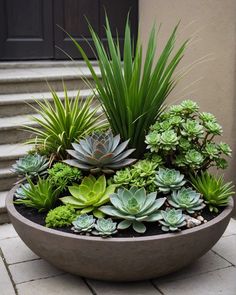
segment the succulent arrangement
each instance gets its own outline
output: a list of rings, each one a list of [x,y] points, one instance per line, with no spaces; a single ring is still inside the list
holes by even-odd
[[[234,195],[232,183],[224,181],[223,177],[210,174],[208,169],[212,167],[224,170],[227,166],[227,159],[231,154],[231,149],[228,144],[220,141],[216,138],[222,135],[222,128],[212,114],[200,111],[198,104],[191,100],[185,100],[178,105],[172,105],[168,108],[164,106],[165,99],[174,88],[180,76],[174,76],[175,70],[183,56],[187,42],[183,43],[174,54],[176,36],[178,25],[174,28],[159,58],[155,61],[156,35],[155,27],[150,33],[146,55],[143,55],[142,48],[139,40],[134,48],[128,20],[124,34],[124,46],[123,51],[113,38],[108,20],[106,20],[106,37],[109,43],[106,49],[92,27],[90,30],[99,62],[101,77],[96,74],[91,63],[80,45],[71,37],[89,69],[95,85],[94,94],[101,104],[104,114],[98,114],[99,105],[92,109],[93,96],[82,103],[78,94],[75,98],[69,98],[65,87],[63,100],[51,89],[53,102],[38,102],[40,117],[36,116],[32,119],[38,123],[39,127],[27,127],[37,137],[30,140],[35,146],[31,153],[17,161],[12,170],[21,178],[21,185],[16,189],[14,203],[20,209],[23,205],[42,218],[45,226],[74,233],[107,238],[121,236],[148,235],[151,230],[156,234],[168,232],[175,233],[188,228],[190,223],[197,227],[209,214],[212,218],[220,212],[220,208],[228,205],[230,197]]]

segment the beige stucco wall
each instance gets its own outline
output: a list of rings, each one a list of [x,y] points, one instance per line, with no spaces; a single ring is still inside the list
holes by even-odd
[[[181,100],[186,98],[190,98],[198,102],[202,110],[214,113],[218,118],[224,129],[224,140],[230,144],[233,150],[233,156],[230,161],[230,165],[225,174],[227,179],[233,180],[236,184],[236,99],[235,95],[236,85],[235,69],[236,47],[236,0],[139,0],[139,11],[141,37],[144,43],[146,43],[148,33],[155,20],[157,24],[163,23],[158,37],[161,44],[166,40],[172,29],[177,22],[181,20],[178,37],[180,41],[194,36],[194,43],[188,48],[181,66],[189,65],[200,58],[205,57],[203,63],[196,65],[193,69],[178,86],[174,93],[171,94],[170,101]]]

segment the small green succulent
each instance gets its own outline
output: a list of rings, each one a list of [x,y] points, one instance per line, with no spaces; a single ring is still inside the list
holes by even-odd
[[[215,143],[207,143],[205,146],[205,147],[203,151],[204,155],[208,157],[212,160],[213,159],[217,159],[219,156],[219,149]]]
[[[223,154],[227,156],[231,156],[232,151],[229,145],[223,142],[220,142],[218,145],[218,147],[219,151],[223,153]]]
[[[18,199],[13,203],[18,204],[22,204],[28,207],[31,207],[36,209],[40,212],[46,212],[53,208],[56,202],[57,198],[59,194],[59,190],[54,188],[51,183],[49,179],[42,179],[39,177],[37,184],[34,184],[28,177],[27,180],[30,186],[26,187],[22,187],[23,194],[27,197],[26,198]]]
[[[81,209],[80,214],[83,214],[92,212],[95,217],[99,218],[103,217],[103,215],[98,208],[109,201],[109,195],[115,191],[116,185],[111,185],[107,186],[106,179],[104,175],[100,176],[97,180],[93,175],[89,175],[91,176],[86,177],[82,180],[81,184],[76,184],[68,187],[71,196],[66,196],[59,199],[65,204],[68,204],[77,209]]]
[[[201,199],[201,195],[195,191],[190,188],[188,188],[182,187],[181,189],[177,191],[173,191],[171,195],[171,198],[168,200],[169,204],[175,208],[179,208],[185,210],[190,214],[192,214],[196,211],[202,210],[205,206],[204,202],[203,204],[203,199]]]
[[[231,182],[229,182],[225,183],[223,178],[222,176],[218,177],[208,173],[209,172],[201,172],[201,174],[197,176],[191,176],[191,182],[194,188],[200,193],[201,193],[205,201],[208,205],[210,211],[213,211],[217,213],[219,211],[218,207],[225,206],[227,206],[230,197],[234,195],[235,192],[233,191],[234,187]]]
[[[45,220],[46,226],[46,227],[55,228],[65,227],[70,226],[77,216],[75,209],[70,206],[66,205],[67,206],[64,205],[60,206],[59,206],[54,209],[50,210],[47,215]]]
[[[185,162],[192,168],[200,168],[203,162],[204,162],[204,158],[202,154],[198,151],[194,149],[192,149],[188,151],[187,152],[185,155]]]
[[[178,145],[178,139],[179,139],[176,132],[173,130],[168,130],[164,132],[163,132],[160,137],[160,144],[163,150],[175,150],[177,145]]]
[[[222,127],[216,122],[212,121],[207,121],[209,122],[205,122],[204,125],[206,129],[210,134],[217,135],[221,135],[222,131]]]
[[[188,114],[192,114],[198,111],[199,109],[199,107],[197,103],[191,100],[185,100],[179,105],[182,107],[182,111],[180,111]]]
[[[62,190],[60,191],[64,191],[68,188],[67,187],[73,184],[73,182],[78,182],[81,178],[82,177],[81,172],[78,168],[69,166],[69,165],[59,162],[55,164],[54,164],[52,168],[48,169],[49,178],[52,183],[55,187],[58,187]]]
[[[119,186],[123,186],[128,185],[132,182],[133,176],[130,168],[126,168],[123,170],[118,170],[114,176],[113,179],[114,183],[118,185]]]
[[[196,138],[200,138],[203,137],[204,131],[203,127],[198,121],[190,119],[187,119],[185,123],[182,124],[182,128],[181,133],[182,135],[187,137],[188,138],[192,139]]]
[[[199,113],[199,119],[203,121],[204,123],[207,122],[211,121],[212,122],[216,122],[216,118],[213,114],[205,112],[201,112],[203,113]]]
[[[25,199],[27,198],[26,193],[26,191],[30,188],[30,184],[28,183],[24,183],[26,184],[23,184],[17,188],[15,193],[15,197],[19,199]]]
[[[158,146],[159,142],[160,144],[160,135],[156,130],[152,132],[151,132],[146,136],[145,143],[147,144],[147,148],[150,149],[151,152],[158,152],[159,147]]]
[[[45,156],[41,156],[37,154],[32,154],[34,155],[29,154],[24,157],[17,160],[15,164],[13,165],[12,166],[13,171],[17,173],[18,175],[26,177],[30,177],[41,176],[47,173],[47,169],[49,165],[49,163],[46,157]]]
[[[106,219],[102,218],[98,219],[94,227],[95,227],[95,230],[92,231],[92,234],[97,235],[99,235],[103,237],[108,237],[116,233],[117,231],[117,223],[113,222],[111,218]]]
[[[144,233],[146,230],[146,226],[141,222],[154,222],[160,220],[161,216],[159,209],[165,202],[166,198],[162,198],[156,199],[156,193],[151,193],[146,195],[146,192],[144,188],[137,189],[136,187],[132,187],[130,190],[124,189],[118,189],[118,192],[111,195],[110,198],[111,205],[102,206],[100,209],[103,213],[124,220],[119,223],[118,229],[125,229],[132,226],[135,231],[139,233]]]
[[[73,225],[72,230],[77,233],[88,233],[92,231],[95,225],[95,217],[94,219],[93,215],[81,214],[76,220],[72,222]]]
[[[185,184],[184,175],[182,175],[179,171],[172,169],[167,169],[169,168],[163,169],[164,168],[159,168],[158,173],[157,171],[155,183],[160,191],[164,193],[168,193],[172,190],[177,190],[179,189]]]
[[[173,209],[167,208],[164,212],[162,209],[161,213],[162,217],[164,220],[161,220],[159,221],[162,225],[161,229],[164,231],[180,231],[180,228],[186,225],[185,217],[184,216],[181,209]]]

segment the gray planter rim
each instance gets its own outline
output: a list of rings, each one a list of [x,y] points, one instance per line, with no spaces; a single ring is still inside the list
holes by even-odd
[[[8,212],[21,222],[29,226],[38,230],[57,235],[64,237],[68,237],[81,240],[89,241],[104,242],[104,241],[109,242],[115,243],[113,242],[128,242],[126,243],[137,241],[147,241],[167,239],[173,239],[179,236],[188,235],[203,229],[207,228],[223,219],[231,213],[234,207],[234,202],[231,196],[228,206],[224,208],[222,212],[216,217],[206,223],[200,225],[193,228],[188,229],[175,233],[168,233],[156,235],[137,237],[122,237],[124,238],[117,237],[107,238],[105,239],[100,237],[81,235],[77,234],[67,233],[54,229],[48,228],[44,226],[31,221],[23,216],[17,211],[13,202],[14,194],[16,189],[18,185],[12,188],[9,192],[6,198],[6,205]]]

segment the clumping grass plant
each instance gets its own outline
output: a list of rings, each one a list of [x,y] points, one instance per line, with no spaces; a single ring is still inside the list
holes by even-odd
[[[128,18],[126,24],[124,38],[123,57],[119,43],[113,37],[108,19],[106,17],[106,24],[105,29],[108,48],[105,47],[93,28],[89,25],[90,31],[98,61],[98,65],[101,73],[101,78],[95,71],[90,61],[82,47],[74,38],[70,36],[72,40],[80,52],[87,65],[96,84],[97,96],[101,103],[110,125],[114,134],[120,134],[123,141],[130,139],[130,146],[136,149],[136,156],[140,157],[145,149],[144,138],[148,129],[155,121],[161,112],[164,102],[177,83],[179,76],[174,76],[175,70],[182,58],[188,41],[185,41],[174,53],[175,43],[178,25],[174,28],[157,61],[155,61],[157,41],[156,36],[157,32],[155,26],[151,30],[149,37],[146,53],[143,52],[143,47],[139,38],[136,43],[133,41]]]
[[[41,116],[32,116],[31,120],[38,124],[38,127],[29,126],[25,126],[26,129],[35,135],[35,138],[29,140],[28,144],[35,144],[36,150],[44,154],[49,154],[60,159],[65,159],[67,155],[66,149],[70,149],[72,143],[82,138],[88,134],[94,131],[106,128],[107,124],[102,118],[102,114],[98,115],[98,107],[92,108],[93,96],[88,97],[84,102],[80,100],[79,91],[75,98],[69,98],[66,87],[64,85],[64,99],[60,98],[55,91],[51,89],[51,94],[53,99],[52,103],[47,100],[42,101],[36,100],[38,107],[34,110]]]
[[[104,122],[97,114],[97,108],[92,110],[92,96],[82,103],[79,99],[79,93],[74,99],[70,99],[65,88],[64,101],[52,90],[53,102],[38,102],[38,115],[32,119],[38,123],[38,127],[27,127],[36,137],[28,142],[36,144],[35,151],[21,159],[13,166],[14,172],[21,176],[22,184],[16,189],[14,203],[25,211],[29,207],[31,217],[34,212],[45,226],[76,234],[81,234],[109,238],[113,236],[130,237],[169,232],[174,234],[180,231],[206,222],[220,212],[219,208],[227,206],[230,198],[234,193],[233,184],[225,182],[222,176],[215,176],[208,171],[210,167],[227,168],[227,156],[231,156],[231,150],[228,144],[216,140],[223,130],[213,114],[200,111],[196,102],[185,100],[178,105],[173,105],[163,111],[163,103],[176,84],[178,76],[174,76],[175,70],[184,54],[187,40],[174,52],[176,35],[178,26],[175,27],[156,63],[154,59],[156,50],[156,30],[154,26],[149,37],[146,54],[144,54],[140,40],[134,46],[128,20],[125,27],[123,57],[118,42],[113,38],[108,20],[106,19],[106,36],[108,45],[106,49],[91,26],[89,26],[96,52],[101,73],[101,79],[95,72],[92,65],[81,46],[72,38],[91,72],[101,104],[107,117],[108,123]]]

